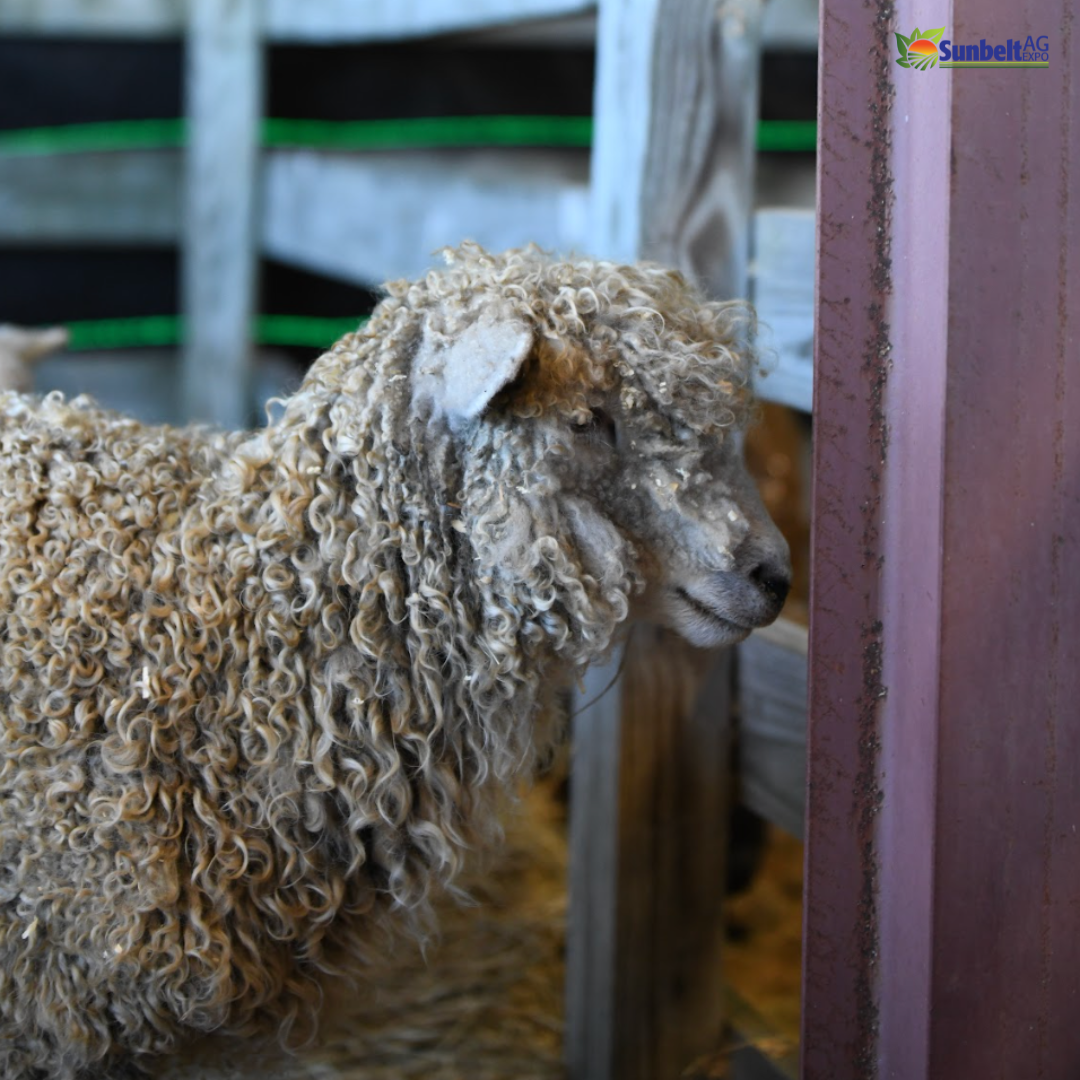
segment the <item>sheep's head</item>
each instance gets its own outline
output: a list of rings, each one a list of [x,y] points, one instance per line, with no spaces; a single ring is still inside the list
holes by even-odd
[[[557,575],[558,558],[581,568],[585,591],[616,599],[638,583],[637,607],[700,646],[730,644],[777,617],[791,577],[787,545],[768,517],[742,459],[741,435],[751,411],[752,317],[745,305],[706,303],[679,275],[653,266],[625,267],[587,261],[555,263],[530,250],[494,257],[468,247],[453,256],[451,268],[426,282],[435,299],[427,312],[412,368],[413,421],[446,435],[443,451],[457,458],[463,478],[461,489],[447,496],[461,502],[460,526],[492,573],[528,575],[543,593]]]
[[[67,329],[57,327],[45,330],[24,328],[8,324],[0,324],[0,390],[8,389],[28,393],[33,389],[33,364],[42,357],[63,347],[68,341]]]

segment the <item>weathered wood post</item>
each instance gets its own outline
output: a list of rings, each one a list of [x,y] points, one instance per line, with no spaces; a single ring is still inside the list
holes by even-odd
[[[861,0],[823,0],[819,153],[819,228],[808,849],[803,1056],[805,1080],[1001,1080],[1080,1077],[1080,917],[1080,422],[1080,30],[1072,1],[952,0],[934,7],[910,0],[867,6]],[[905,69],[897,65],[896,31],[907,36],[943,27],[941,41],[982,47],[1046,35],[1047,69]]]
[[[182,225],[182,305],[186,318],[182,384],[185,416],[229,426],[245,425],[250,420],[251,325],[254,312],[258,254],[257,216],[259,132],[262,108],[262,56],[259,0],[191,0],[187,41],[187,131],[185,216]]]
[[[572,787],[567,1059],[572,1080],[665,1080],[678,1076],[694,1057],[717,1047],[722,1027],[722,905],[729,802],[729,655],[691,649],[670,633],[643,624],[636,626],[625,654],[623,679],[575,719]],[[593,180],[596,255],[630,260],[648,256],[678,266],[718,297],[745,296],[756,117],[760,0],[636,0],[600,5]],[[608,669],[591,672],[581,704],[600,693],[618,670],[618,658]]]

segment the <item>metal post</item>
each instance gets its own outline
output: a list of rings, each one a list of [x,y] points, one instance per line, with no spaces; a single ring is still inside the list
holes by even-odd
[[[911,0],[865,7],[860,0],[823,0],[820,104],[818,284],[809,795],[803,1061],[805,1080],[1073,1077],[1080,1074],[1080,1026],[1070,1022],[1080,990],[1080,574],[1080,413],[1080,130],[1080,42],[1070,1],[957,0],[937,8]],[[896,31],[908,34],[944,26],[943,41],[977,45],[1047,35],[1049,69],[905,69],[897,65]]]

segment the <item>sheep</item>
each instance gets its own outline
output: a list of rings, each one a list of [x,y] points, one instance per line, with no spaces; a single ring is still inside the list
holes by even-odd
[[[59,327],[42,330],[28,329],[9,324],[0,324],[0,389],[28,392],[33,388],[33,376],[32,365],[44,356],[62,347],[67,343],[69,335],[66,329]]]
[[[145,426],[79,398],[0,396],[0,1076],[31,1079],[88,1077],[168,1051],[184,1031],[279,1032],[287,1042],[311,1030],[324,972],[359,969],[391,941],[428,933],[431,897],[452,885],[465,854],[496,836],[498,800],[548,752],[559,734],[553,697],[607,650],[632,611],[669,625],[698,647],[731,644],[776,617],[788,588],[789,556],[742,463],[740,435],[752,412],[753,318],[746,304],[706,302],[679,274],[656,266],[554,259],[532,248],[494,256],[469,243],[419,282],[393,282],[368,323],[317,359],[294,396],[271,403],[268,426],[247,433]]]

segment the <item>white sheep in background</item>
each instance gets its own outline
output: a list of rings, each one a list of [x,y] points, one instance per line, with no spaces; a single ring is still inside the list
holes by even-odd
[[[495,799],[556,737],[545,703],[605,650],[634,603],[700,646],[732,643],[777,615],[788,587],[788,553],[745,474],[738,435],[751,412],[751,317],[744,305],[706,303],[680,276],[657,267],[550,260],[532,249],[494,257],[468,244],[422,282],[393,284],[368,325],[324,354],[266,430],[231,434],[144,426],[78,400],[0,395],[0,1075],[9,1078],[71,1078],[169,1049],[182,1030],[284,1030],[312,1021],[323,970],[361,965],[396,923],[421,936],[433,891],[452,882],[464,852],[496,831]]]
[[[64,346],[68,340],[68,333],[64,328],[29,329],[9,324],[0,324],[0,390],[15,390],[28,393],[33,387],[33,364],[46,355]]]

